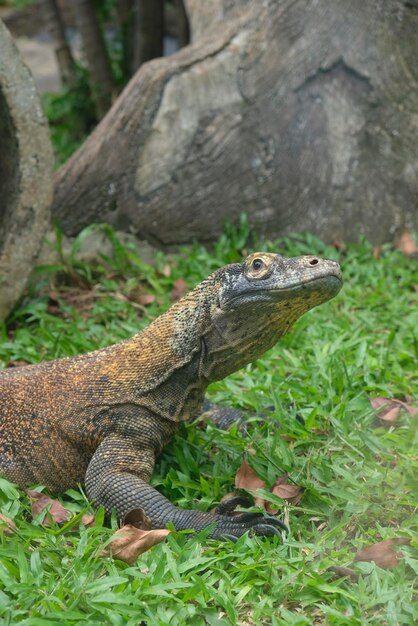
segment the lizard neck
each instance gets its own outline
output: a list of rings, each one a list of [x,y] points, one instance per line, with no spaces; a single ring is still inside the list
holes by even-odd
[[[202,358],[202,338],[211,326],[212,309],[216,299],[216,283],[210,277],[173,306],[144,330],[128,340],[106,350],[108,357],[102,365],[101,374],[118,384],[118,397],[124,396],[127,402],[131,401],[147,410],[172,421],[185,421],[199,410],[209,381],[200,373]]]

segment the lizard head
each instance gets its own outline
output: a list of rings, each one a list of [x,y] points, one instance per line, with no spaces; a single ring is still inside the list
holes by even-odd
[[[219,296],[219,308],[224,311],[234,310],[241,308],[258,310],[264,302],[267,308],[279,308],[284,314],[287,309],[290,317],[295,319],[310,309],[334,297],[340,291],[342,284],[341,272],[337,262],[330,260],[321,259],[315,256],[303,256],[287,258],[277,254],[261,252],[252,254],[242,263],[230,265],[221,270],[221,284]]]
[[[214,274],[215,282],[217,286],[217,301],[212,311],[212,323],[209,330],[205,333],[205,342],[207,353],[207,378],[215,380],[257,359],[280,339],[300,316],[310,309],[334,297],[341,290],[342,280],[339,264],[334,261],[321,259],[315,256],[304,256],[288,258],[275,254],[261,252],[250,255],[244,262],[226,266]]]
[[[257,359],[275,344],[290,328],[295,321],[308,310],[334,297],[341,290],[342,280],[339,264],[334,261],[320,259],[314,256],[304,256],[288,258],[275,254],[261,252],[250,255],[244,262],[228,265],[216,271],[178,302],[167,313],[175,327],[170,326],[172,350],[186,361],[199,350],[199,377],[205,380],[205,384],[222,378]]]

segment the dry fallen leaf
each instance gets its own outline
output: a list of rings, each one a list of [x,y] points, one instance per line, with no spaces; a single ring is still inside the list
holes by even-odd
[[[146,515],[144,510],[141,508],[137,508],[132,510],[126,514],[123,520],[123,526],[130,525],[143,530],[151,530],[152,526],[150,518]]]
[[[49,515],[51,516],[53,521],[58,524],[67,522],[70,515],[69,511],[67,511],[59,501],[52,499],[44,494],[37,491],[29,491],[27,493],[31,500],[31,511],[34,518],[42,511],[47,508],[49,508],[49,514],[45,515],[42,525],[46,527],[50,527],[50,519]]]
[[[300,501],[302,497],[302,487],[292,484],[287,483],[288,478],[287,474],[282,475],[284,476],[278,478],[274,486],[272,487],[271,492],[275,495],[285,500],[291,504],[297,505]]]
[[[409,396],[404,396],[405,400],[396,399],[395,402],[399,404],[401,406],[407,411],[410,416],[414,416],[418,413],[418,409],[413,403],[415,402],[413,398]]]
[[[81,521],[84,525],[84,526],[89,527],[93,526],[95,521],[95,515],[91,514],[86,514],[82,516]]]
[[[403,552],[397,552],[393,549],[395,545],[407,545],[411,542],[406,538],[395,538],[386,540],[367,546],[355,554],[355,561],[373,561],[380,567],[384,569],[389,569],[395,567],[403,556]]]
[[[166,277],[170,277],[171,273],[171,267],[167,262],[163,267],[161,271],[161,274]]]
[[[110,544],[101,552],[101,556],[107,556],[111,554],[116,558],[125,562],[131,565],[135,562],[138,556],[166,538],[171,531],[167,529],[161,529],[145,530],[139,529],[129,523],[116,531]]]
[[[47,309],[50,314],[55,316],[66,317],[67,315],[65,311],[62,307],[62,303],[75,307],[84,316],[88,316],[98,296],[98,291],[96,287],[92,287],[86,283],[77,285],[56,291],[49,292],[49,299]]]
[[[288,475],[283,473],[276,481],[271,489],[271,493],[285,500],[291,504],[296,505],[301,501],[303,490],[299,485],[288,484]],[[244,461],[243,461],[235,477],[235,487],[245,489],[251,491],[255,491],[258,489],[266,489],[265,482],[259,478],[253,469]],[[254,497],[255,506],[259,506],[272,514],[276,514],[280,510],[276,508],[269,502],[261,497]]]
[[[404,232],[400,238],[396,243],[396,248],[398,248],[403,254],[407,256],[414,255],[418,253],[418,248],[412,236],[408,231],[404,231]]]
[[[330,244],[338,251],[342,253],[345,253],[347,248],[347,244],[344,241],[336,239]]]
[[[348,577],[351,581],[355,582],[357,581],[359,576],[358,575],[355,571],[347,567],[341,566],[331,566],[325,571],[333,572],[336,576],[334,577]]]
[[[255,491],[258,489],[267,489],[264,481],[258,477],[254,470],[244,461],[243,461],[235,477],[235,486],[238,488],[245,489],[251,491]],[[265,508],[265,500],[259,496],[254,498],[255,505],[260,507]]]
[[[378,245],[377,245],[373,247],[373,251],[372,252],[373,256],[375,259],[379,259],[381,255],[382,250],[382,246]]]
[[[187,289],[187,285],[184,279],[183,278],[179,278],[173,283],[173,287],[171,293],[171,299],[174,301],[179,300],[186,293]]]
[[[241,488],[249,490],[257,490],[258,488],[265,489],[265,482],[257,476],[254,470],[250,467],[246,461],[243,461],[239,469],[236,474],[235,479],[235,485],[237,488]]]
[[[138,302],[137,303],[145,306],[151,304],[155,301],[155,295],[146,293],[147,294],[140,294],[135,297],[135,302]]]
[[[16,530],[16,526],[13,520],[12,520],[6,516],[4,514],[0,513],[0,533],[1,531],[6,535],[14,534],[12,533]]]
[[[404,401],[394,398],[390,398],[379,396],[375,397],[370,397],[369,399],[372,406],[376,411],[377,417],[384,423],[392,424],[396,422],[399,416],[401,408],[407,411],[409,415],[413,416],[418,413],[418,409],[411,404],[410,401]]]

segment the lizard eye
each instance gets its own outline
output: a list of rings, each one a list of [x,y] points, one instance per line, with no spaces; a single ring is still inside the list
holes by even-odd
[[[257,258],[253,260],[252,264],[252,268],[256,271],[258,271],[264,267],[264,262],[262,259],[258,258]]]

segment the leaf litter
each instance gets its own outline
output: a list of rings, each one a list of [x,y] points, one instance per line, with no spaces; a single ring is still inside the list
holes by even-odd
[[[418,414],[418,409],[413,404],[414,399],[408,396],[403,400],[394,398],[390,398],[382,396],[378,396],[376,397],[370,397],[369,399],[372,406],[376,411],[376,415],[381,422],[390,425],[396,423],[402,410],[406,411],[411,417]]]
[[[12,519],[1,513],[0,514],[0,533],[2,532],[6,535],[10,535],[14,533],[16,530],[16,525]]]
[[[131,565],[143,553],[167,538],[171,531],[164,528],[153,529],[150,520],[140,507],[128,513],[123,520],[121,528],[116,531],[106,547],[98,550],[98,554],[103,557],[110,555]],[[373,561],[380,567],[387,569],[395,567],[403,556],[402,552],[393,550],[396,545],[408,545],[410,540],[402,538],[394,538],[366,546],[355,555],[354,561]],[[51,520],[57,524],[66,523],[72,514],[61,503],[38,491],[27,491],[32,502],[30,507],[34,518],[43,511],[48,510],[42,522],[45,527],[50,526]],[[369,398],[372,405],[377,411],[379,419],[395,420],[402,407],[411,415],[415,415],[418,410],[410,404],[411,398],[400,400],[382,397]],[[274,495],[296,506],[301,500],[303,493],[303,487],[288,482],[289,478],[287,472],[277,478],[270,491]],[[266,484],[249,465],[246,461],[243,461],[235,476],[235,487],[249,491],[266,490]],[[336,576],[347,577],[354,582],[359,575],[351,569],[343,566],[331,566],[327,571],[333,572]],[[254,495],[254,504],[271,514],[276,514],[279,510],[263,497]],[[0,525],[2,521],[5,527],[4,534],[11,534],[16,528],[12,520],[0,514]],[[87,526],[91,526],[96,518],[91,514],[87,514],[82,517],[82,522]],[[235,493],[229,493],[226,497],[234,497]]]
[[[27,493],[31,501],[31,513],[34,518],[38,516],[43,510],[46,513],[42,522],[42,526],[46,527],[50,527],[52,520],[56,525],[64,524],[71,519],[73,513],[64,507],[61,502],[48,496],[41,492],[34,490],[28,490]],[[94,525],[95,519],[95,514],[84,514],[81,519],[81,522],[87,527]]]
[[[140,555],[158,543],[163,542],[171,531],[165,528],[155,529],[151,529],[151,522],[142,509],[138,508],[131,511],[126,515],[123,521],[123,526],[115,532],[108,545],[100,552],[100,556],[111,556],[132,565]]]
[[[418,256],[418,248],[416,243],[414,239],[409,231],[404,231],[398,241],[396,242],[395,247],[401,251],[405,256]]]
[[[28,490],[27,493],[31,501],[31,512],[33,517],[37,517],[44,510],[46,514],[41,525],[48,527],[51,525],[51,520],[57,524],[65,523],[69,520],[70,512],[57,500],[55,500],[44,494],[38,491]]]
[[[277,478],[270,491],[274,495],[279,497],[290,504],[297,505],[301,500],[303,493],[303,488],[294,484],[289,484],[288,479],[288,474],[286,473]],[[258,477],[254,470],[250,467],[246,461],[243,461],[235,477],[235,487],[251,491],[256,491],[260,489],[266,490],[266,485],[264,481]],[[278,512],[278,509],[273,507],[270,502],[259,496],[254,496],[255,505],[259,506],[268,512],[274,514]]]
[[[371,544],[358,551],[354,559],[356,561],[373,561],[375,564],[384,569],[390,569],[396,567],[404,555],[401,551],[397,551],[393,548],[398,545],[409,545],[410,543],[409,538],[393,538],[373,544]]]
[[[128,513],[123,520],[123,526],[115,532],[108,546],[99,551],[100,556],[106,556],[110,555],[129,564],[133,564],[138,556],[166,538],[171,531],[167,529],[151,529],[151,522],[142,509],[138,508]],[[51,521],[57,524],[63,524],[70,520],[72,513],[57,500],[53,499],[39,491],[28,490],[27,493],[31,501],[31,512],[33,517],[37,517],[41,512],[46,511],[42,523],[43,527],[51,527]],[[11,534],[16,528],[14,522],[0,513],[0,528],[4,524],[4,534]],[[86,527],[94,525],[95,518],[94,514],[84,514],[81,520]]]

